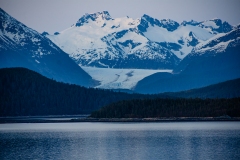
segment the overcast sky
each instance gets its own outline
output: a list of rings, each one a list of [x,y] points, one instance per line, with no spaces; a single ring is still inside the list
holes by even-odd
[[[214,18],[219,18],[230,23],[230,24],[235,25],[240,23],[240,0],[0,0],[0,7],[12,16],[26,25],[40,32],[46,31],[52,34],[57,31],[63,30],[69,27],[77,21],[80,17],[86,13],[93,13],[101,11],[108,11],[113,18],[123,17],[128,16],[132,18],[140,18],[143,14],[147,14],[157,19],[170,18],[180,23],[184,20],[190,20],[192,19],[198,21],[208,20]]]

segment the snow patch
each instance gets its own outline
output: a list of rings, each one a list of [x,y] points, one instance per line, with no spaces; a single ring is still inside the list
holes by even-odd
[[[225,49],[226,51],[226,49],[230,42],[232,42],[235,40],[230,40],[226,42],[221,42],[216,45],[212,47],[209,47],[198,49],[197,52],[202,54],[206,52],[207,51],[214,51],[216,53],[223,52]]]
[[[219,27],[219,25],[218,27],[214,21],[204,21],[202,24],[205,26],[210,27],[216,29],[220,28]]]

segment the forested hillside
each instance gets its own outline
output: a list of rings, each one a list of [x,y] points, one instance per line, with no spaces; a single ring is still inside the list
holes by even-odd
[[[133,100],[123,101],[111,104],[99,110],[92,113],[90,117],[99,118],[145,118],[166,117],[215,117],[227,115],[233,117],[240,117],[240,98],[226,99],[161,99],[157,98],[157,99]]]
[[[229,98],[227,95],[231,95],[231,97],[238,97],[239,79],[222,83],[204,88],[200,89],[176,93],[170,93],[155,95],[130,94],[107,90],[87,88],[76,85],[61,83],[47,78],[33,71],[23,68],[6,68],[4,69],[0,69],[0,116],[20,116],[43,115],[64,115],[87,114],[97,110],[104,106],[111,106],[101,110],[101,115],[99,112],[95,112],[95,116],[107,117],[103,114],[120,117],[131,117],[172,116],[189,115],[199,116],[200,115],[211,113],[215,113],[215,109],[219,111],[219,115],[224,114],[229,114],[229,112],[233,115],[240,112],[238,108],[231,108],[232,106],[239,107],[239,98],[233,99],[215,99],[210,100],[190,99],[179,99],[176,97],[196,97],[207,98],[212,96]],[[193,113],[192,111],[192,106],[195,106]],[[121,101],[123,100],[133,100],[131,101]],[[220,109],[213,107],[220,107]],[[212,112],[208,111],[212,109]],[[167,112],[162,112],[163,110]]]
[[[99,109],[101,107],[116,101],[127,99],[145,98],[150,97],[145,95],[135,94],[129,94],[99,89],[87,88],[75,85],[62,83],[47,78],[33,71],[23,68],[7,68],[3,69],[0,69],[0,94],[1,92],[0,101],[0,116],[6,116],[41,115],[58,115],[77,114],[90,113],[95,110]]]

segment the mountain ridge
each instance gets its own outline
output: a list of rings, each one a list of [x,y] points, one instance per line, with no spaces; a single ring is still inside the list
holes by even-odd
[[[173,73],[158,73],[149,76],[139,81],[135,88],[131,87],[132,90],[147,93],[151,88],[155,90],[153,93],[172,91],[178,91],[201,87],[239,77],[239,45],[240,41],[239,26],[233,26],[219,19],[206,20],[201,22],[191,21],[179,23],[169,19],[158,20],[145,14],[140,19],[134,19],[127,17],[113,19],[107,11],[99,12],[82,16],[76,23],[66,30],[50,35],[46,32],[41,34],[19,22],[10,16],[1,9],[0,42],[1,59],[0,67],[26,67],[39,72],[50,78],[69,83],[73,83],[86,86],[100,86],[101,80],[98,82],[94,81],[86,72],[82,70],[81,66],[104,68],[142,69],[167,70],[173,70]],[[123,85],[115,83],[115,87]],[[114,86],[111,83],[107,86]]]
[[[215,36],[209,41],[204,45],[200,45],[193,51],[184,58],[177,67],[173,70],[172,74],[166,73],[156,73],[145,78],[138,82],[134,90],[141,93],[150,93],[173,92],[192,89],[202,87],[213,84],[233,79],[240,78],[240,70],[239,72],[240,65],[239,60],[240,62],[240,34],[239,36],[240,29],[237,28],[230,32]]]
[[[127,17],[117,18],[113,19],[107,11],[103,11],[84,15],[76,22],[76,24],[67,29],[62,31],[57,35],[45,35],[49,38],[62,49],[80,66],[88,66],[104,68],[121,68],[152,69],[171,69],[177,66],[181,60],[185,58],[192,50],[196,46],[219,34],[228,32],[236,28],[236,26],[232,26],[227,22],[220,19],[213,19],[199,22],[193,21],[184,21],[180,23],[170,19],[165,19],[159,20],[150,16],[145,14],[140,18],[134,19]]]
[[[191,98],[233,98],[240,97],[240,90],[237,89],[240,88],[240,78],[237,79],[229,80],[227,81],[211,85],[205,87],[178,92],[173,93],[162,93],[159,95],[167,95],[171,97]]]
[[[14,18],[7,14],[4,10],[0,9],[0,20],[1,18],[0,27],[0,64],[0,68],[11,67],[25,67],[33,70],[55,80],[70,83],[86,86],[93,86],[97,84],[88,74],[77,65],[75,63],[69,56],[47,38],[36,31],[28,27]]]

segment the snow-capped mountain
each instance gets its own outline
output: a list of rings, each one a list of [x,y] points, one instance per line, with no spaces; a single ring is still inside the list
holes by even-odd
[[[139,81],[135,88],[135,92],[146,93],[156,93],[174,91],[179,91],[202,87],[213,84],[233,79],[240,78],[240,28],[234,28],[231,32],[218,34],[203,43],[199,44],[193,49],[191,53],[187,55],[173,71],[174,74],[166,73],[156,73],[145,78]]]
[[[75,24],[65,30],[53,35],[44,34],[69,55],[75,62],[81,66],[91,66],[111,68],[131,68],[154,69],[171,69],[178,65],[181,60],[189,54],[196,45],[203,43],[218,34],[231,31],[234,27],[229,24],[218,19],[209,20],[201,22],[191,21],[185,21],[180,24],[170,19],[165,19],[159,20],[151,17],[145,14],[139,19],[134,19],[127,17],[117,18],[113,19],[107,11],[90,14],[86,14],[79,19]]]
[[[232,26],[226,22],[216,19],[198,22],[192,20],[179,23],[169,19],[158,20],[145,14],[140,19],[134,19],[127,17],[117,18],[113,19],[107,11],[84,15],[74,24],[69,28],[63,31],[54,33],[54,35],[50,35],[46,32],[40,34],[16,20],[0,9],[0,68],[7,67],[25,67],[38,72],[50,78],[65,82],[88,86],[97,85],[93,78],[99,82],[97,87],[101,88],[116,89],[132,89],[137,92],[146,93],[156,93],[168,91],[179,91],[208,85],[240,77],[240,58],[239,54],[240,48],[240,25]],[[78,66],[83,66],[84,70]]]
[[[83,70],[64,52],[47,38],[36,31],[26,26],[9,15],[4,11],[0,8],[0,68],[11,67],[24,67],[36,71],[49,78],[52,78],[58,81],[86,86],[93,86],[95,82],[87,73]]]
[[[214,34],[222,33],[226,33],[232,30],[233,29],[235,28],[232,26],[227,22],[225,20],[223,23],[221,19],[219,19],[215,18],[215,19],[203,21],[204,22],[199,22],[191,20],[192,21],[186,22],[188,21],[184,21],[180,24],[185,26],[188,25],[197,26],[207,30],[211,33]]]
[[[106,12],[100,12],[93,14],[87,14],[80,18],[76,24],[69,28],[61,32],[57,35],[47,35],[52,41],[67,53],[73,59],[80,65],[87,66],[105,67],[116,68],[171,68],[180,62],[179,60],[173,53],[166,49],[156,42],[150,41],[136,28],[139,23],[139,20],[134,20],[128,17],[113,19],[110,17],[109,13],[105,11]]]
[[[215,70],[217,70],[220,68],[225,67],[229,65],[235,65],[240,64],[238,60],[240,60],[240,28],[236,28],[231,31],[227,33],[222,33],[215,36],[211,38],[203,43],[196,45],[190,54],[182,60],[180,64],[175,68],[174,72],[177,73],[182,71],[186,72],[186,70],[192,70],[201,60],[202,59],[206,59],[213,58],[212,62],[209,61],[210,64],[214,64],[213,62],[217,60],[220,56],[222,59],[221,61],[222,65],[216,66]],[[206,70],[210,69],[202,66],[201,70],[205,69]],[[204,66],[208,66],[206,62],[204,62]],[[235,68],[235,69],[239,70],[239,68]]]

